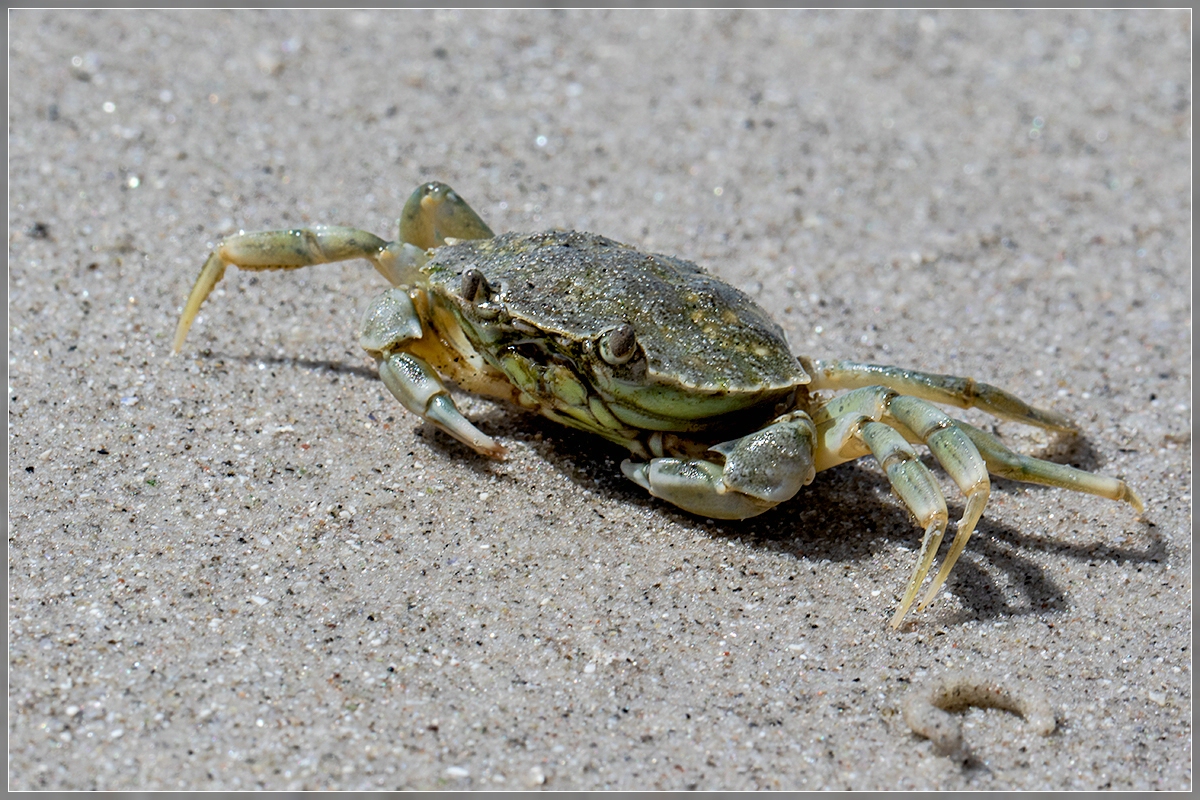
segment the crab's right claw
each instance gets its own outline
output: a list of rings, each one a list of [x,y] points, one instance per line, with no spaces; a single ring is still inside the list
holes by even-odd
[[[395,353],[379,363],[380,377],[391,393],[410,411],[427,420],[444,432],[483,455],[502,459],[506,451],[502,445],[479,430],[461,414],[435,371],[420,358],[408,353]]]
[[[767,426],[744,437],[714,445],[710,450],[724,457],[724,464],[717,460],[669,458],[655,458],[644,464],[625,460],[621,466],[623,473],[655,496],[668,501],[692,513],[716,519],[744,519],[758,515],[791,498],[816,475],[812,457],[817,430],[808,415],[802,412],[793,412],[780,417]]]

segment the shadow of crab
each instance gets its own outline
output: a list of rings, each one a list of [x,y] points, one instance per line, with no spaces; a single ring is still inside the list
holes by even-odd
[[[496,416],[485,416],[499,435],[527,439],[542,434],[544,459],[575,483],[618,502],[664,514],[682,526],[701,527],[715,540],[741,539],[765,550],[788,553],[800,563],[817,567],[812,580],[821,581],[819,562],[863,565],[878,557],[893,559],[894,585],[879,587],[898,596],[916,560],[920,535],[909,514],[892,495],[891,486],[880,468],[868,458],[823,472],[791,500],[757,517],[740,521],[703,519],[646,494],[620,474],[618,464],[628,454],[621,448],[567,428],[547,425],[532,415],[506,415],[502,406],[496,406]],[[1167,545],[1151,524],[1145,525],[1141,547],[1113,547],[1099,540],[1086,544],[1065,543],[1048,536],[1025,532],[985,513],[966,551],[946,583],[963,607],[957,611],[931,609],[938,625],[953,626],[982,620],[1062,613],[1071,610],[1070,598],[1048,569],[1022,553],[1040,551],[1076,562],[1157,563],[1168,558]],[[993,497],[1040,493],[1054,489],[992,477]],[[953,486],[943,484],[952,521],[963,512]],[[1085,444],[1070,449],[1074,459],[1093,450]],[[439,433],[441,444],[467,450]],[[878,611],[883,619],[891,606],[881,601]],[[937,474],[938,466],[926,455],[926,465]]]

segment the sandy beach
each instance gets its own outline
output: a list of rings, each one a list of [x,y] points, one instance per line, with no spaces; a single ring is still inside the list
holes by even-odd
[[[635,790],[848,789],[1191,790],[1191,15],[1186,11],[860,12],[746,11],[14,11],[9,14],[9,788],[15,790],[462,789]],[[463,412],[509,450],[505,461],[486,460],[401,408],[358,345],[358,319],[385,282],[362,260],[285,273],[229,270],[175,357],[170,343],[184,299],[213,245],[236,231],[348,224],[390,239],[407,196],[429,179],[450,183],[497,232],[574,228],[692,261],[750,295],[781,324],[795,352],[976,377],[1077,421],[1084,435],[1071,441],[964,410],[1017,450],[1126,480],[1146,499],[1146,514],[1103,498],[996,479],[981,523],[937,602],[893,631],[887,624],[914,566],[921,534],[872,458],[824,471],[792,501],[747,522],[706,521],[651,497],[620,474],[621,449],[502,404],[457,393]],[[1015,713],[976,707],[957,713],[965,750],[948,757],[910,729],[901,711],[908,695],[953,672],[1046,696],[1057,724],[1046,737]],[[928,457],[956,519],[964,504],[953,482]]]

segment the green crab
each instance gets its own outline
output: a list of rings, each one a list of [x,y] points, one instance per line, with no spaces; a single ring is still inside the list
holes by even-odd
[[[948,511],[942,491],[910,443],[923,444],[961,489],[966,504],[949,551],[917,608],[932,602],[962,552],[989,498],[989,475],[1060,487],[1127,502],[1141,514],[1144,503],[1125,481],[1014,453],[991,434],[947,415],[934,403],[970,409],[1059,432],[1075,432],[1073,424],[1056,413],[1035,409],[1008,392],[970,379],[846,361],[817,360],[792,354],[780,327],[749,297],[684,260],[642,252],[598,235],[572,231],[496,235],[448,185],[431,181],[415,189],[401,215],[398,241],[390,242],[358,229],[328,226],[232,235],[221,242],[205,263],[188,297],[174,339],[178,353],[201,305],[231,264],[247,270],[291,269],[361,258],[371,263],[393,287],[373,299],[362,320],[360,344],[376,359],[382,381],[404,407],[483,455],[500,458],[506,449],[460,414],[445,383],[508,402],[619,444],[633,455],[621,464],[623,473],[654,496],[700,516],[737,520],[755,516],[791,498],[820,471],[869,454],[879,460],[895,492],[924,531],[917,563],[890,625],[897,628],[917,597],[948,527]]]

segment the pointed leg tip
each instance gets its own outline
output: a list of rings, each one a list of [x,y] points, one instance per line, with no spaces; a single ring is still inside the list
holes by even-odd
[[[1028,421],[1047,429],[1069,436],[1080,435],[1081,429],[1073,420],[1060,413],[1043,409],[1031,409],[1031,417]],[[1019,420],[1023,422],[1028,420]]]
[[[909,611],[912,607],[920,584],[920,580],[914,580],[906,589],[905,595],[893,615],[890,621],[890,627],[894,630],[900,627]],[[920,579],[923,580],[923,574]]]
[[[172,343],[172,354],[177,354],[182,351],[186,338],[194,321],[194,317],[190,318],[184,316],[178,323],[174,335]]]
[[[1067,436],[1077,436],[1081,434],[1082,430],[1075,422],[1065,417],[1060,417],[1054,421],[1053,429]]]
[[[1132,506],[1139,516],[1145,514],[1145,504],[1142,498],[1136,492],[1133,488],[1125,484],[1124,489],[1124,497],[1122,498]]]
[[[942,586],[942,582],[936,582],[932,585],[925,595],[917,605],[917,610],[921,612],[925,611],[934,601],[937,597]]]

